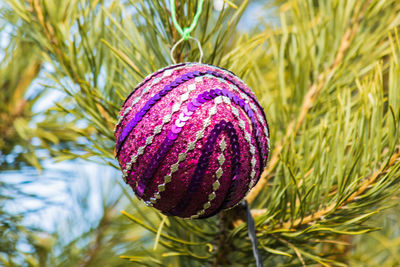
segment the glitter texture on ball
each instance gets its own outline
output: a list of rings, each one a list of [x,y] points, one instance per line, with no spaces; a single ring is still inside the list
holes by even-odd
[[[222,210],[231,208],[241,201],[257,182],[267,162],[270,147],[269,142],[269,129],[264,112],[250,88],[230,71],[210,65],[198,63],[182,63],[162,69],[150,75],[132,91],[124,103],[115,129],[116,145],[115,152],[121,168],[125,182],[131,186],[137,197],[141,199],[148,205],[156,208],[166,215],[187,218],[204,218],[212,216]]]

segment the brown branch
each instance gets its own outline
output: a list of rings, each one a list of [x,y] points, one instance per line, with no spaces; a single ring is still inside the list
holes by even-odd
[[[399,146],[396,153],[392,155],[389,160],[388,164],[384,165],[370,176],[366,178],[357,191],[352,194],[349,198],[338,207],[336,209],[342,208],[353,201],[371,187],[371,186],[376,180],[379,176],[387,172],[389,168],[393,166],[396,162],[400,160],[400,146]],[[331,212],[337,206],[336,203],[332,203],[332,204],[324,209],[302,219],[297,219],[292,226],[291,222],[287,222],[279,228],[286,229],[292,229],[302,225],[308,224],[320,219]],[[254,218],[263,215],[268,209],[254,209],[251,212]],[[337,192],[337,188],[328,194],[334,196]],[[238,225],[244,221],[239,221],[235,223]]]
[[[36,78],[40,71],[42,65],[40,60],[37,59],[31,63],[28,67],[24,69],[19,77],[18,82],[15,86],[13,95],[11,100],[9,104],[10,105],[9,110],[14,112],[11,114],[17,116],[23,112],[24,107],[26,103],[24,96],[28,88],[34,79]]]
[[[60,61],[61,65],[65,67],[65,68],[72,76],[76,83],[78,83],[81,89],[85,86],[80,77],[76,73],[66,58],[61,50],[55,31],[53,27],[50,23],[46,23],[44,15],[42,9],[40,5],[39,0],[28,0],[36,17],[40,24],[49,43],[54,50]],[[114,124],[110,116],[99,103],[96,103],[96,107],[101,115],[107,123],[110,129],[114,128]],[[127,59],[129,65],[138,72],[140,72],[136,66],[129,60],[129,59],[125,58],[123,59]]]
[[[115,207],[119,201],[119,199],[117,199],[104,209],[104,213],[95,231],[95,237],[94,241],[90,246],[78,264],[79,267],[84,267],[91,266],[103,248],[104,244],[104,240],[106,236],[106,232],[112,224],[113,220],[113,213]]]
[[[10,90],[11,94],[12,93],[10,101],[6,101],[9,103],[3,103],[9,107],[3,112],[0,112],[0,134],[5,142],[3,145],[10,145],[7,140],[15,140],[15,129],[13,125],[14,121],[18,118],[28,118],[32,114],[28,114],[26,109],[28,101],[24,97],[28,87],[37,76],[41,68],[41,60],[36,60],[27,67],[28,68],[23,69],[18,77],[18,81],[16,85],[5,80],[5,85],[1,88],[5,91]],[[0,142],[0,150],[3,150],[2,142]]]
[[[246,208],[242,205],[238,205],[233,208],[229,210],[222,211],[218,216],[219,226],[219,232],[218,238],[215,245],[216,249],[216,253],[211,266],[214,267],[231,266],[235,264],[231,260],[230,254],[237,249],[233,241],[228,239],[228,235],[237,225],[234,223],[246,221],[247,216],[246,212]]]
[[[94,243],[89,249],[87,253],[84,257],[79,263],[78,265],[79,267],[83,267],[90,266],[91,264],[95,259],[101,249],[103,244],[104,234],[104,230],[105,226],[102,220],[99,224],[102,224],[99,229],[96,230],[96,238]]]
[[[219,216],[219,223],[220,233],[217,242],[216,241],[217,252],[214,258],[211,266],[214,267],[226,266],[230,266],[230,264],[228,256],[231,251],[234,251],[232,246],[234,245],[229,242],[227,242],[227,238],[232,221],[231,223],[230,219],[231,217],[229,213],[233,212],[231,211],[223,211]]]
[[[32,13],[39,23],[44,32],[44,34],[48,41],[51,49],[47,48],[44,49],[57,56],[59,60],[61,65],[65,67],[66,71],[70,74],[75,82],[78,83],[81,88],[83,87],[81,79],[79,75],[74,71],[72,66],[67,57],[63,53],[61,49],[62,46],[58,40],[56,33],[51,23],[47,22],[45,17],[41,6],[39,0],[28,0],[28,2],[31,6]],[[52,48],[55,51],[51,51]]]
[[[350,23],[351,27],[348,28],[342,37],[339,48],[334,61],[331,66],[319,75],[314,83],[312,84],[304,98],[302,106],[298,117],[290,122],[285,135],[274,149],[267,167],[263,172],[257,184],[249,194],[247,197],[247,202],[252,203],[264,187],[269,179],[272,175],[268,176],[275,168],[279,161],[279,156],[283,148],[286,144],[290,136],[296,135],[304,121],[309,110],[312,106],[321,91],[329,81],[330,79],[341,64],[346,52],[348,49],[358,30],[360,22],[368,5],[369,1],[367,1],[360,12],[353,15]]]
[[[48,23],[46,23],[44,15],[40,6],[39,0],[29,0],[28,2],[30,3],[32,7],[32,11],[34,11],[39,22],[44,31],[45,34],[50,43],[55,44],[57,44],[57,40],[55,37],[54,30],[50,24]],[[59,51],[59,54],[61,54],[61,51]]]
[[[285,229],[291,229],[314,222],[318,220],[332,212],[338,209],[344,208],[346,205],[354,201],[358,197],[364,193],[377,179],[381,175],[387,172],[389,168],[393,166],[396,162],[400,160],[400,148],[398,148],[396,153],[392,155],[388,163],[389,164],[384,165],[370,176],[366,179],[364,181],[356,192],[355,192],[338,206],[336,202],[332,203],[327,207],[312,214],[303,218],[299,218],[293,222],[287,222],[283,224],[280,228]]]

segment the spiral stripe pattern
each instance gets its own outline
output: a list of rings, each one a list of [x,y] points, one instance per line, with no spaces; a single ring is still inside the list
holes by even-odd
[[[128,97],[124,103],[115,129],[116,145],[115,152],[123,173],[123,178],[132,188],[138,197],[144,200],[147,205],[155,207],[165,214],[185,218],[206,218],[237,204],[257,182],[267,162],[270,149],[269,138],[269,130],[265,114],[255,95],[247,85],[231,72],[211,65],[196,63],[182,63],[158,71],[147,77]]]

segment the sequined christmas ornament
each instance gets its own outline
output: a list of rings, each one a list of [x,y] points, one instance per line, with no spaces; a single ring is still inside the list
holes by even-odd
[[[115,152],[122,170],[125,182],[130,185],[138,197],[148,205],[156,208],[166,215],[188,218],[205,218],[216,214],[221,210],[231,208],[241,201],[257,182],[266,164],[269,152],[269,131],[265,115],[253,92],[239,78],[229,71],[210,65],[198,63],[182,63],[162,69],[150,75],[132,91],[124,103],[115,129],[116,145]]]

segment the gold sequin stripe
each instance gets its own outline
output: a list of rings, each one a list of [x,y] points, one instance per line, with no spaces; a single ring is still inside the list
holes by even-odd
[[[164,79],[170,76],[176,71],[186,67],[190,67],[194,64],[188,64],[176,68],[170,69],[165,70],[162,76],[154,78],[152,82],[144,88],[138,97],[134,98],[134,99],[129,107],[125,109],[125,110],[122,116],[120,116],[114,128],[114,132],[115,134],[117,128],[121,123],[127,114],[131,111],[135,104],[136,104],[141,100],[143,96],[145,96],[152,87],[155,86]],[[147,77],[150,77],[154,74],[152,74]]]
[[[239,122],[239,126],[243,132],[245,139],[248,144],[250,148],[251,158],[251,171],[250,176],[251,178],[247,193],[253,187],[256,173],[255,168],[256,163],[255,152],[255,148],[251,142],[251,134],[246,130],[245,126],[245,122],[240,118],[239,114],[239,110],[231,104],[231,100],[225,96],[221,96],[222,101],[230,106],[233,114]],[[215,197],[218,189],[220,185],[218,181],[222,174],[222,165],[225,160],[223,155],[223,151],[225,148],[225,140],[222,144],[222,141],[221,141],[220,145],[222,152],[218,159],[220,164],[220,167],[217,172],[217,179],[213,186],[213,192],[208,195],[209,201],[204,204],[202,210],[200,210],[194,215],[189,218],[194,219],[204,214],[207,209],[211,207],[211,202]],[[218,178],[218,172],[221,168],[221,174]],[[222,154],[223,162],[220,158]],[[221,147],[221,143],[223,146],[224,148]]]
[[[257,117],[259,122],[262,126],[264,131],[264,133],[267,137],[267,145],[268,151],[263,151],[262,157],[267,156],[267,158],[270,151],[270,143],[269,136],[270,138],[268,127],[268,123],[266,119],[264,111],[263,111],[261,105],[260,107],[262,114],[263,112],[264,117],[259,114],[259,109],[253,102],[249,96],[237,88],[237,85],[233,86],[225,81],[224,79],[223,82],[227,83],[230,87],[231,88],[236,91],[240,94],[242,98],[247,99],[247,101],[254,113]],[[215,66],[215,68],[225,73],[226,74],[234,75],[236,79],[248,88],[249,88],[247,84],[240,78],[229,71],[225,69],[218,67]],[[254,183],[253,181],[252,186],[254,186],[255,182]],[[265,160],[265,164],[266,166],[266,162]]]
[[[240,118],[238,109],[231,104],[231,100],[227,97],[222,97],[223,101],[231,106],[232,112],[239,121],[239,126],[245,134],[245,139],[250,147],[250,152],[252,156],[251,161],[252,168],[251,177],[251,181],[249,185],[250,190],[254,185],[256,181],[256,175],[255,166],[256,162],[255,153],[255,147],[251,143],[251,135],[245,128],[245,122]],[[239,90],[236,86],[229,83],[221,78],[217,78],[218,81],[227,85],[234,91],[240,94],[240,95],[250,106],[254,113],[258,115],[259,123],[263,126],[263,118],[259,115],[257,111],[257,107],[253,104],[250,98],[244,93]],[[210,78],[215,79],[216,77],[209,75],[205,75],[204,78]],[[268,137],[268,130],[264,125],[264,132]],[[269,148],[269,138],[267,138],[267,143]]]
[[[248,103],[254,113],[257,117],[258,121],[262,127],[266,136],[269,137],[269,132],[264,122],[264,118],[259,114],[258,109],[254,104],[252,99],[246,94],[237,88],[237,86],[226,81],[225,79],[211,75],[208,74],[203,76],[203,77],[212,79],[216,79],[220,82],[225,84],[240,95],[245,101],[247,103]],[[270,151],[270,145],[269,138],[267,138],[268,151]],[[224,73],[228,73],[228,71],[221,69],[220,70],[226,72]],[[262,156],[266,155],[264,151]]]
[[[251,141],[251,135],[246,129],[245,125],[245,121],[242,120],[239,114],[239,111],[235,106],[231,105],[231,100],[227,97],[223,96],[223,101],[231,107],[232,112],[239,122],[239,126],[243,132],[244,134],[244,138],[248,144],[250,148],[251,160],[251,170],[250,177],[251,179],[249,185],[249,189],[250,187],[251,189],[254,184],[256,173],[255,169],[256,165],[255,148],[252,144]]]
[[[228,83],[227,81],[221,78],[217,77],[217,79],[219,81],[227,85],[233,90],[239,94],[249,105],[257,117],[258,121],[262,127],[266,136],[269,137],[269,131],[264,122],[264,118],[259,114],[258,109],[249,96],[238,89],[236,85]],[[270,145],[269,138],[267,138],[268,153],[270,150]],[[205,75],[205,77],[211,78],[215,79],[216,77],[215,77],[211,75]],[[265,156],[266,151],[265,153],[264,151],[262,156]],[[239,78],[238,79],[242,82]]]
[[[251,134],[246,130],[245,126],[245,122],[240,118],[238,109],[232,105],[231,104],[232,111],[232,112],[238,120],[239,122],[239,127],[241,128],[245,135],[244,134],[245,139],[249,145],[250,149],[251,157],[251,165],[250,182],[248,186],[247,193],[246,191],[245,196],[247,195],[255,184],[256,180],[256,159],[255,154],[256,150],[254,146],[252,145],[251,140]],[[227,97],[223,97],[224,102],[230,105],[232,101]],[[269,138],[267,138],[268,142],[268,146],[269,144]],[[242,97],[246,97],[243,94]]]
[[[209,77],[216,78],[222,81],[227,84],[233,89],[241,94],[242,98],[243,98],[247,99],[254,112],[257,116],[261,125],[263,125],[265,134],[269,137],[269,131],[267,127],[266,126],[267,122],[265,118],[264,118],[259,114],[258,109],[254,104],[253,101],[249,101],[250,97],[246,94],[240,90],[236,88],[236,84],[234,89],[231,84],[227,83],[227,81],[221,78],[210,75],[208,75]],[[194,63],[191,65],[198,66],[202,66],[206,65],[207,66],[212,67],[221,71],[225,74],[230,76],[234,76],[237,80],[248,88],[250,87],[242,80],[242,79],[231,72],[227,70],[213,65],[205,64]]]
[[[214,99],[215,103],[215,114],[216,112],[216,105],[220,104],[223,101],[231,106],[232,112],[239,122],[239,127],[241,128],[245,135],[244,137],[250,148],[251,158],[251,165],[252,169],[250,175],[251,179],[249,185],[249,190],[254,186],[256,173],[255,168],[256,163],[255,152],[255,147],[251,143],[251,134],[246,130],[245,126],[245,122],[240,118],[238,109],[231,104],[231,100],[227,97],[223,96],[220,96]],[[203,125],[203,129],[201,129],[196,135],[196,139],[193,143],[189,143],[188,147],[186,151],[178,155],[178,160],[175,164],[171,165],[170,173],[164,177],[164,182],[158,186],[158,191],[150,199],[150,201],[145,202],[148,206],[152,206],[157,203],[157,200],[161,198],[160,193],[164,191],[167,183],[171,182],[172,176],[178,169],[181,162],[185,160],[188,152],[194,149],[196,142],[201,139],[204,135],[205,128],[209,125]],[[240,93],[238,89],[232,86],[222,79],[217,78],[222,82],[228,85],[232,89]],[[216,77],[210,75],[206,75],[202,77],[206,77],[215,79]],[[240,95],[247,100],[250,100],[246,94]],[[211,107],[209,114],[214,112]],[[210,121],[210,115],[205,122]],[[198,137],[199,132],[202,134],[199,139]]]
[[[224,150],[225,152],[226,146],[225,138],[223,137],[219,145],[221,152],[219,156],[218,157],[219,168],[216,172],[216,180],[213,184],[212,186],[213,188],[213,192],[208,195],[208,201],[203,205],[203,209],[199,211],[194,215],[189,218],[193,219],[197,218],[200,216],[204,214],[207,209],[211,207],[211,203],[216,197],[216,191],[219,189],[220,185],[219,179],[223,176],[223,171],[222,167],[225,161]]]
[[[126,183],[128,174],[132,167],[132,165],[136,163],[139,156],[143,154],[147,146],[151,145],[154,139],[162,130],[165,124],[169,123],[171,120],[173,114],[180,110],[181,106],[184,102],[188,100],[190,92],[194,91],[196,89],[196,85],[197,83],[201,83],[203,79],[203,77],[196,77],[194,83],[188,85],[187,87],[188,91],[182,94],[180,98],[180,101],[175,103],[172,107],[171,113],[164,116],[161,124],[155,127],[154,130],[153,135],[148,137],[147,138],[144,145],[138,148],[137,153],[133,155],[132,154],[131,161],[127,163],[126,167],[123,171],[123,178]]]
[[[192,142],[188,143],[186,150],[178,155],[178,159],[177,162],[171,165],[169,174],[164,177],[164,182],[158,185],[157,190],[154,194],[150,199],[151,200],[145,202],[148,206],[152,206],[157,203],[157,200],[161,198],[160,193],[164,191],[167,184],[171,182],[172,176],[179,168],[179,164],[185,160],[187,156],[187,154],[191,151],[196,147],[196,143],[204,137],[205,131],[209,125],[211,125],[211,117],[217,113],[217,103],[221,101],[220,95],[214,99],[214,105],[208,111],[209,116],[203,121],[203,126],[196,134],[196,139]]]
[[[262,151],[262,157],[266,156],[269,152],[270,150],[269,129],[268,131],[267,121],[264,113],[261,106],[259,108],[253,103],[253,99],[248,95],[237,88],[236,82],[233,83],[233,85],[227,82],[225,79],[211,75],[208,74],[204,76],[206,76],[214,79],[216,78],[220,81],[226,84],[232,89],[239,93],[243,99],[247,100],[248,103],[253,111],[256,115],[259,122],[262,126],[264,133],[268,138],[267,139],[267,143],[268,151]],[[204,66],[204,65],[217,69],[221,71],[226,75],[230,76],[234,76],[237,80],[248,88],[249,88],[245,82],[237,76],[231,72],[225,69],[215,66],[207,64],[192,63],[194,64],[192,65],[199,66]],[[262,113],[263,113],[264,117],[259,114],[259,110],[260,108]]]
[[[266,136],[269,137],[269,129],[268,131],[267,124],[268,123],[266,119],[266,118],[260,115],[259,112],[257,112],[255,111],[260,109],[252,102],[254,101],[249,101],[249,103],[253,110],[257,116],[261,125],[263,126]],[[226,74],[234,74],[229,71],[225,69],[218,67],[214,67]],[[236,79],[248,88],[250,87],[239,77],[235,75],[234,75]],[[246,94],[244,93],[240,90],[236,89],[242,96],[243,98],[244,94],[247,98],[251,98]],[[265,115],[262,109],[261,112]],[[268,139],[268,147],[269,145],[269,138]]]

